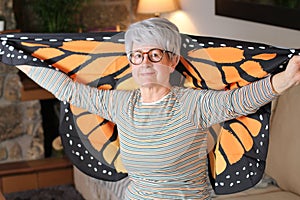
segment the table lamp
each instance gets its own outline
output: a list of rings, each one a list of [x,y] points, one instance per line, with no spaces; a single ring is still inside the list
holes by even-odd
[[[138,6],[137,8],[137,12],[143,14],[153,14],[156,16],[154,17],[159,17],[161,12],[162,13],[169,12],[177,10],[179,8],[177,0],[139,0]]]

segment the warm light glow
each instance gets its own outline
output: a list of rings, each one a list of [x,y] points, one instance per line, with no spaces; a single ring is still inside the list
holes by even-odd
[[[200,34],[193,22],[192,18],[188,13],[181,10],[174,12],[167,14],[166,18],[168,19],[176,25],[179,29],[181,33],[189,34],[198,35]]]
[[[174,11],[178,9],[179,8],[177,0],[139,0],[137,11],[138,13],[149,14],[154,14],[159,15],[159,13],[162,13]]]

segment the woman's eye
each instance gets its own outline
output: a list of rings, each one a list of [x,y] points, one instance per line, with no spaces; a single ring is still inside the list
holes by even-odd
[[[152,55],[151,53],[151,57],[155,58],[156,57],[159,55],[153,53]]]
[[[140,53],[136,53],[135,55],[134,53],[134,58],[136,58],[137,59],[142,57],[142,54]]]
[[[151,55],[153,57],[160,57],[160,53],[158,52],[152,52]]]

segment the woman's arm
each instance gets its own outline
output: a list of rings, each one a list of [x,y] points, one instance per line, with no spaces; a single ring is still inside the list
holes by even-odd
[[[218,123],[241,116],[250,114],[255,112],[261,107],[270,102],[279,95],[288,89],[300,83],[300,56],[294,56],[289,62],[285,71],[258,81],[252,83],[248,85],[241,88],[230,91],[208,91],[201,97],[199,102],[200,110],[200,123],[204,128],[209,127],[214,124]]]
[[[73,82],[67,75],[63,73],[50,68],[40,67],[35,67],[27,65],[20,65],[15,67],[19,68],[22,71],[30,78],[42,87],[50,92],[57,98],[62,101],[68,101],[69,103],[69,95],[71,94],[65,94],[65,91],[68,86]]]
[[[268,76],[267,78],[254,82],[241,88],[225,91],[217,91],[209,90],[204,93],[200,98],[198,103],[200,108],[199,111],[199,123],[202,128],[207,128],[215,124],[219,123],[242,116],[254,113],[261,107],[265,105],[271,101],[279,95],[273,91],[270,79]]]
[[[58,99],[62,101],[65,101],[75,106],[82,108],[98,115],[111,121],[113,121],[111,113],[113,112],[112,107],[112,98],[113,92],[108,90],[101,90],[79,83],[75,82],[69,77],[65,74],[59,71],[50,68],[40,67],[36,67],[25,65],[18,66],[18,68],[34,81],[42,87],[50,92]]]

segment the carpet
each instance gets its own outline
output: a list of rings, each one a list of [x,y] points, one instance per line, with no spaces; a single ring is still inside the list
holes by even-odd
[[[75,189],[73,185],[59,185],[61,186],[56,186],[47,188],[43,188],[34,190],[30,190],[21,192],[12,193],[4,195],[6,199],[7,200],[84,200],[84,199],[79,192]]]

